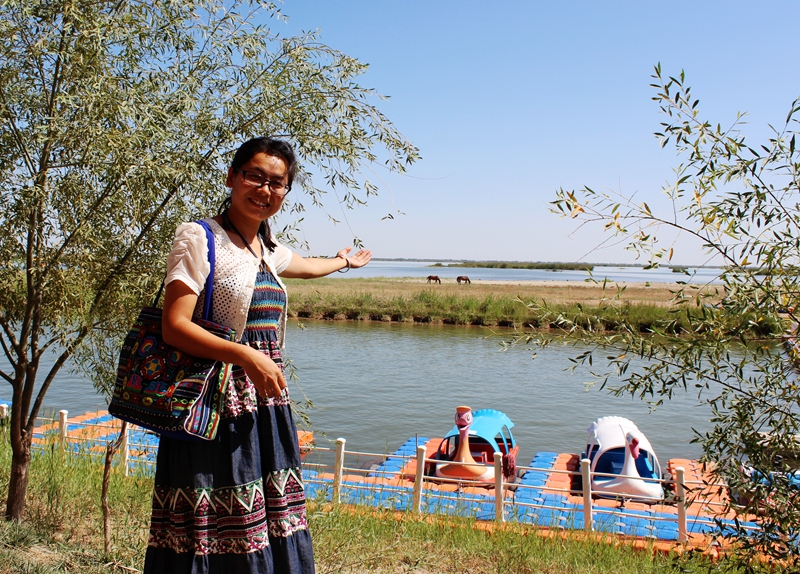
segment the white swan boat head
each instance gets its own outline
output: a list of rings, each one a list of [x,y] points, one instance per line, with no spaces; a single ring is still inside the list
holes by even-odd
[[[627,498],[645,502],[662,500],[664,496],[661,467],[649,441],[633,422],[623,417],[609,416],[599,418],[592,423],[587,430],[589,435],[585,451],[581,458],[590,458],[592,471],[591,488],[593,493],[602,496],[614,498]]]

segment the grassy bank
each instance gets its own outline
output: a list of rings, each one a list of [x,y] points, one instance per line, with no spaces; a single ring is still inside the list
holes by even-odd
[[[457,286],[454,281],[436,285],[426,284],[423,279],[325,279],[310,281],[290,280],[290,315],[297,318],[379,321],[543,328],[557,328],[559,315],[598,330],[615,330],[625,322],[643,333],[673,321],[676,329],[686,328],[688,324],[685,314],[677,313],[672,301],[673,294],[669,286],[630,285],[619,293],[614,287],[580,282],[545,284],[478,283]],[[712,291],[707,301],[715,302],[719,299]],[[536,306],[527,306],[526,302],[536,302]],[[766,333],[774,327],[767,324]]]
[[[326,503],[310,501],[309,512],[319,573],[413,572],[428,573],[532,573],[536,572],[595,573],[706,572],[709,565],[702,557],[674,558],[592,539],[538,536],[535,528],[516,526],[489,532],[474,521],[436,517],[420,519],[412,515],[349,507],[332,508]],[[72,572],[88,573],[141,571],[146,542],[152,479],[148,477],[125,478],[116,473],[112,480],[110,496],[114,529],[112,551],[104,553],[100,503],[101,465],[81,456],[65,455],[53,448],[33,459],[28,497],[28,516],[22,524],[0,521],[0,573],[13,572],[41,573]],[[0,426],[0,502],[5,505],[11,456],[7,432]]]
[[[19,524],[0,520],[0,572],[29,572],[33,573],[68,572],[96,573],[114,571],[124,572],[124,567],[141,568],[149,520],[150,498],[152,494],[152,479],[144,477],[125,478],[119,473],[114,473],[110,482],[109,500],[113,515],[112,553],[105,554],[100,495],[102,482],[102,463],[89,457],[69,455],[54,447],[35,456],[31,464],[25,521]],[[5,509],[11,461],[11,453],[6,427],[0,427],[0,501]]]

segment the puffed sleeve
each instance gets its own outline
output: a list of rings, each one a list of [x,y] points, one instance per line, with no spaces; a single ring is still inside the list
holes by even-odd
[[[277,246],[271,256],[272,262],[276,272],[280,275],[288,266],[290,264],[292,257],[292,252],[289,248],[282,244],[278,243],[274,236],[272,236],[272,240],[277,244]]]
[[[173,242],[173,247],[167,259],[167,275],[165,281],[166,285],[175,280],[180,280],[188,286],[199,296],[202,291],[210,271],[210,265],[208,259],[208,248],[206,231],[197,223],[184,223],[177,228]]]

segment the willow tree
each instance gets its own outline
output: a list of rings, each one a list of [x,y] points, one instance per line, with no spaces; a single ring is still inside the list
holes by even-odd
[[[720,283],[712,286],[680,281],[674,292],[675,311],[690,327],[680,330],[677,320],[664,322],[643,334],[620,320],[614,333],[583,327],[602,323],[585,317],[556,317],[569,340],[587,345],[575,363],[589,365],[599,384],[617,393],[637,396],[657,406],[677,393],[691,392],[711,408],[710,430],[696,432],[696,439],[718,478],[730,485],[729,511],[739,520],[723,532],[738,539],[737,549],[748,569],[757,565],[765,553],[796,570],[800,564],[800,492],[793,478],[800,468],[797,438],[800,426],[799,358],[794,346],[800,307],[800,152],[796,146],[800,100],[794,100],[784,121],[771,129],[771,136],[758,145],[747,143],[741,114],[727,127],[704,120],[684,76],[664,77],[658,65],[653,76],[656,101],[666,118],[656,136],[663,146],[673,143],[681,160],[672,182],[664,188],[668,206],[660,213],[645,201],[587,187],[577,191],[560,189],[554,202],[554,211],[582,221],[581,225],[601,225],[655,268],[688,255],[675,250],[676,233],[695,238],[707,255],[707,264],[720,266]],[[753,519],[761,528],[751,532],[739,523]],[[616,305],[614,291],[602,304],[612,308]],[[526,340],[539,339],[537,333],[527,333]]]
[[[116,347],[138,308],[152,297],[163,275],[163,261],[177,223],[207,214],[222,201],[224,175],[229,155],[241,141],[260,134],[290,139],[306,168],[323,175],[325,186],[339,186],[346,204],[362,203],[376,188],[360,172],[365,163],[379,162],[399,172],[419,154],[371,102],[379,95],[355,82],[366,65],[318,42],[314,34],[284,38],[269,27],[283,17],[273,4],[256,0],[9,0],[0,4],[0,219],[0,345],[11,367],[0,374],[12,387],[11,430],[12,468],[5,516],[16,520],[23,516],[34,423],[49,388],[68,360],[102,387],[113,380]],[[322,203],[321,190],[306,176],[292,208],[302,210],[301,200]],[[58,356],[50,369],[40,369],[46,351],[54,349]]]

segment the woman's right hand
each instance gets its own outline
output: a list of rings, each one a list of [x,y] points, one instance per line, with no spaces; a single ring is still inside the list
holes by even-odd
[[[280,397],[283,389],[287,386],[283,373],[278,365],[270,358],[258,350],[245,345],[241,345],[246,352],[245,360],[241,361],[241,365],[244,369],[248,377],[255,387],[257,391],[262,398],[276,398]]]
[[[191,288],[178,279],[167,284],[162,319],[164,341],[195,356],[233,363],[242,367],[254,385],[260,396],[264,398],[278,398],[286,386],[286,382],[280,367],[265,354],[249,346],[222,340],[192,322],[192,316],[198,297]]]

